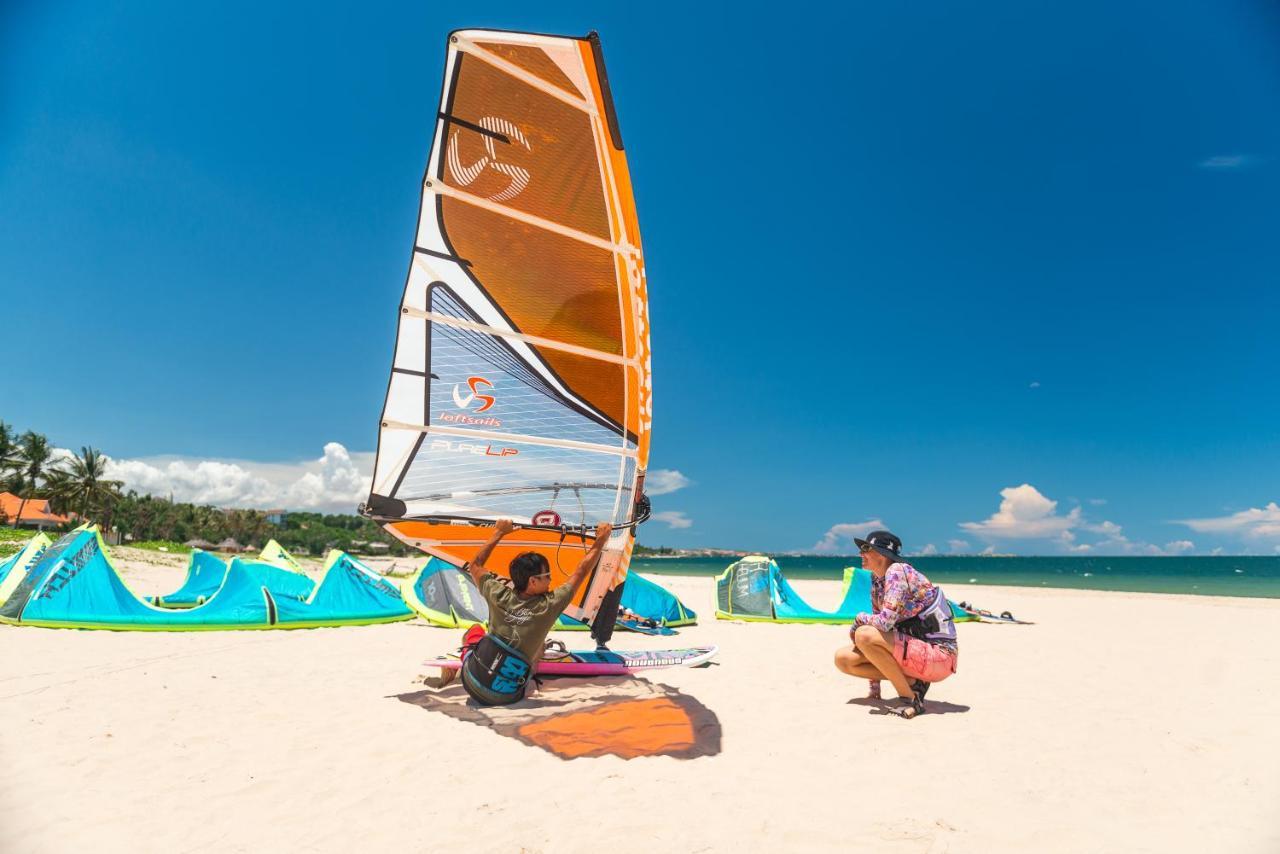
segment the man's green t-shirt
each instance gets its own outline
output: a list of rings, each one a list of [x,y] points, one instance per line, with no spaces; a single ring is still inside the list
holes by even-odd
[[[572,584],[566,583],[552,591],[527,598],[521,596],[501,578],[492,572],[482,575],[479,590],[490,607],[489,631],[518,649],[533,664],[541,658],[546,637],[558,618],[570,601],[573,593]]]

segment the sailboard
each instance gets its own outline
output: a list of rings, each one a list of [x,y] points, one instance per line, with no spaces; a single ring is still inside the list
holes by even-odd
[[[673,667],[697,667],[708,663],[718,654],[718,646],[711,646],[664,650],[613,651],[609,650],[569,651],[551,658],[543,658],[538,661],[536,672],[540,675],[580,676],[627,675],[646,670]],[[444,671],[461,669],[461,659],[456,656],[443,656],[423,662],[428,666],[437,667]]]
[[[363,511],[403,541],[456,565],[475,557],[498,518],[511,518],[520,527],[496,549],[486,567],[503,574],[516,553],[534,550],[547,556],[556,586],[573,572],[601,521],[616,527],[598,565],[565,612],[589,621],[606,593],[626,576],[637,523],[648,515],[642,489],[649,454],[652,392],[645,274],[631,180],[597,35],[577,38],[486,30],[460,30],[448,38],[442,95],[422,190],[417,234],[399,314],[395,353],[380,425],[375,475]]]

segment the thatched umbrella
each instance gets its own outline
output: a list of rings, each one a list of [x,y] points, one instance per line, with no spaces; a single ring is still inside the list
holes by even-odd
[[[233,538],[228,537],[228,538],[219,543],[217,548],[222,551],[236,553],[244,551],[243,547]]]

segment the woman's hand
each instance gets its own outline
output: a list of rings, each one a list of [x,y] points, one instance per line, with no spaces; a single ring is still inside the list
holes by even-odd
[[[509,519],[504,518],[498,520],[495,524],[495,534],[501,537],[511,533],[515,527],[513,522]]]
[[[613,529],[611,523],[603,522],[597,525],[595,536],[596,540],[598,541],[607,539],[611,534]]]

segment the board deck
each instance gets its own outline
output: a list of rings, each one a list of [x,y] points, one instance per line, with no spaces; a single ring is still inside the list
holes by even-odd
[[[538,662],[536,672],[543,675],[595,676],[600,675],[627,675],[642,671],[670,667],[692,667],[707,663],[718,653],[718,646],[714,646],[663,650],[602,651],[572,651],[559,659],[543,659]],[[425,664],[445,670],[460,670],[462,661],[455,654],[428,660]]]
[[[996,615],[989,612],[981,611],[976,612],[971,612],[978,616],[980,622],[1009,624],[1022,625],[1034,625],[1034,622],[1016,619],[1011,616]]]
[[[989,610],[983,609],[962,601],[959,605],[970,615],[977,618],[980,622],[1025,625],[1034,625],[1033,622],[1017,619],[1010,612],[1006,611],[997,614]]]

